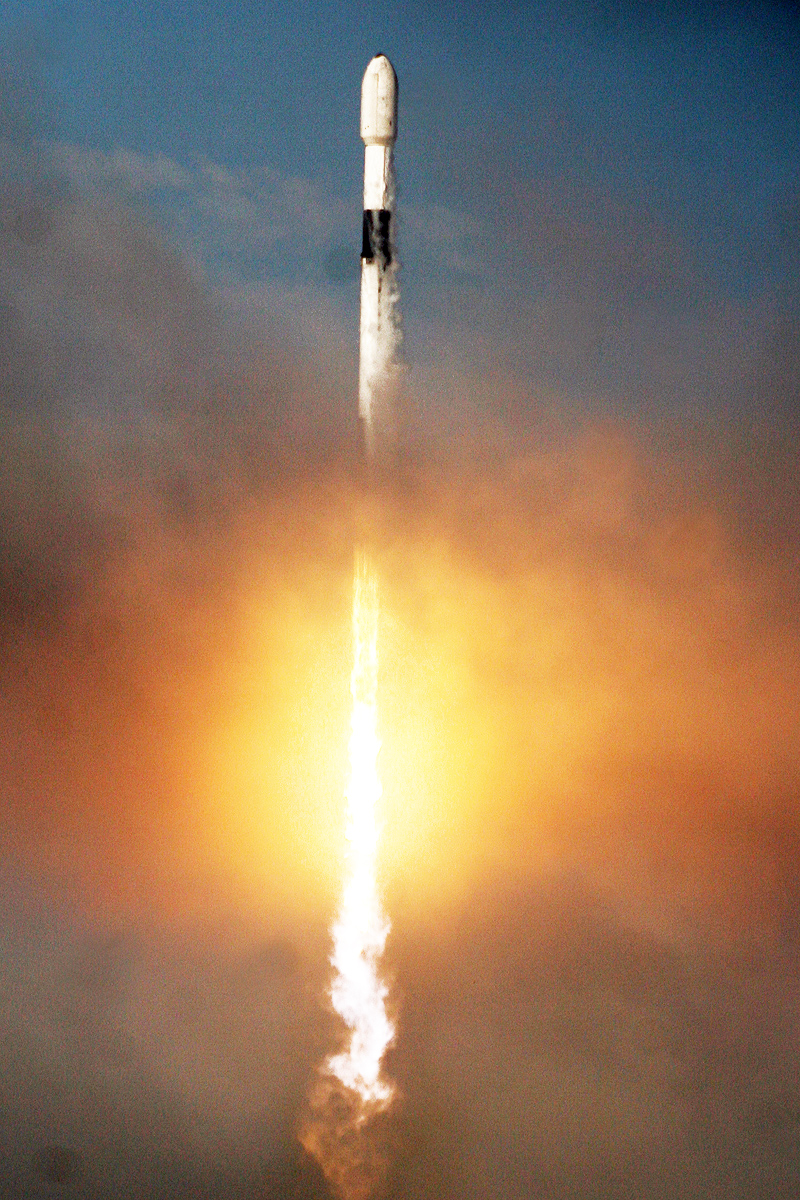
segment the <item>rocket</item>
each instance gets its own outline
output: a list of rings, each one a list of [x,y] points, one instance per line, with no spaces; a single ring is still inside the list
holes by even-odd
[[[361,94],[360,133],[365,146],[361,270],[359,382],[359,413],[363,422],[368,460],[373,460],[383,449],[393,422],[393,394],[398,378],[400,333],[393,222],[395,198],[394,147],[397,134],[397,77],[389,59],[383,55],[378,55],[370,61],[363,78]]]

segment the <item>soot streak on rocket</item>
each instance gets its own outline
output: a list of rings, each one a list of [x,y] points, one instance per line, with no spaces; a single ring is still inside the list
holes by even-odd
[[[374,261],[376,257],[382,269],[388,267],[392,261],[390,224],[391,226],[391,214],[390,210],[364,210],[362,232],[362,247],[361,258],[367,261]]]

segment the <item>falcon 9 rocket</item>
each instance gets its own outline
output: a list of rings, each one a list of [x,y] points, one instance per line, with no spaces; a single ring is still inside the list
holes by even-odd
[[[365,147],[361,268],[359,385],[359,412],[363,422],[367,456],[370,463],[381,456],[391,438],[394,402],[399,370],[400,333],[393,220],[395,198],[394,145],[397,134],[397,76],[386,55],[377,55],[369,63],[362,81],[360,131]]]

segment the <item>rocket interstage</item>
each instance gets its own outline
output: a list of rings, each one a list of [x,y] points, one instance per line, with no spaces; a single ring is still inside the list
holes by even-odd
[[[384,55],[378,55],[369,63],[362,82],[360,134],[365,146],[361,270],[360,342],[359,369],[359,413],[363,422],[368,459],[373,460],[387,450],[391,441],[396,393],[399,378],[400,330],[393,221],[395,198],[394,145],[397,134],[397,78],[391,63]]]

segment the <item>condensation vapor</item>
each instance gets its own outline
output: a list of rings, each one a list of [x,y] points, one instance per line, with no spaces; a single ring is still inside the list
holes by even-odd
[[[402,372],[402,326],[400,312],[400,295],[396,246],[391,242],[391,261],[381,270],[363,270],[361,301],[361,322],[359,386],[359,409],[362,419],[368,459],[371,467],[384,461],[391,453],[396,437],[397,406]]]

